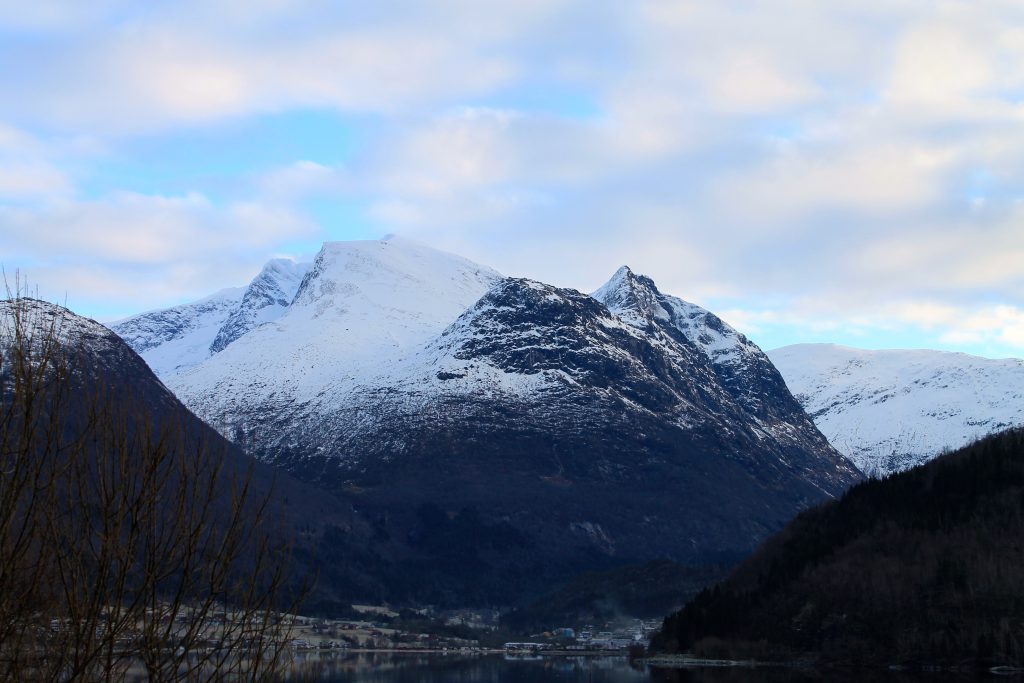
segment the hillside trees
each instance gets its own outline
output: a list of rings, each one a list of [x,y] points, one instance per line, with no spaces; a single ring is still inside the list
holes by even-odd
[[[253,486],[252,471],[226,452],[224,443],[181,411],[168,410],[98,367],[79,330],[64,309],[9,293],[0,311],[0,680],[122,680],[131,672],[144,674],[152,681],[233,678],[263,681],[281,667],[289,624],[281,618],[287,551],[272,541],[267,524],[267,495]]]
[[[864,664],[915,662],[951,665],[1024,664],[1024,452],[1024,430],[1018,429],[991,436],[913,469],[882,480],[870,480],[851,489],[841,499],[803,513],[741,565],[728,580],[697,595],[684,609],[668,617],[653,647],[663,651],[690,651],[710,656],[819,659],[824,661]]]

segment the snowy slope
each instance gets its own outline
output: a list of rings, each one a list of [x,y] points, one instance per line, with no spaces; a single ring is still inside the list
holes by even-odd
[[[210,347],[223,324],[240,303],[245,292],[243,287],[225,289],[199,301],[166,309],[143,313],[111,324],[110,328],[122,338],[134,351],[140,355],[157,375],[165,380],[179,370],[198,364],[210,356]]]
[[[165,381],[178,372],[199,364],[250,330],[281,315],[291,301],[302,279],[309,268],[309,264],[297,263],[289,259],[272,259],[246,287],[228,288],[196,302],[140,314],[112,324],[110,328],[139,353],[155,373]]]
[[[993,360],[964,354],[929,350],[892,350],[870,351],[829,344],[799,344],[768,352],[792,391],[830,442],[867,474],[881,475],[911,467],[987,434],[1024,423],[1024,359]]]
[[[497,272],[464,259],[407,240],[393,238],[378,241],[326,242],[300,285],[291,305],[273,322],[250,331],[203,364],[165,379],[174,390],[196,412],[219,425],[232,422],[236,413],[270,413],[302,407],[318,411],[337,403],[352,389],[381,374],[443,330],[502,277]]]

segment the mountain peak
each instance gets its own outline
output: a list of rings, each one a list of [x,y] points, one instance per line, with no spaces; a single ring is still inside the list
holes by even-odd
[[[302,280],[311,266],[307,263],[297,263],[289,258],[274,258],[267,262],[256,277],[249,284],[238,306],[234,308],[221,326],[210,346],[210,353],[218,353],[247,332],[262,324],[277,319],[291,303]]]
[[[299,264],[293,258],[287,257],[276,257],[269,260],[261,269],[259,277],[265,274],[291,272],[301,265],[309,265],[307,264]]]
[[[458,289],[472,290],[479,297],[479,282],[486,282],[484,290],[501,278],[499,273],[461,257],[407,239],[390,236],[383,240],[339,241],[325,242],[295,296],[295,304],[299,306],[315,306],[322,313],[334,303],[356,298],[369,300],[380,306],[396,306],[403,309],[414,303],[429,306],[441,290]]]
[[[238,403],[253,402],[269,386],[274,386],[275,400],[302,403],[329,395],[337,398],[399,362],[441,332],[502,278],[497,272],[463,258],[409,241],[368,240],[324,243],[287,308],[271,324],[253,329],[203,364],[168,379],[170,385],[187,401],[214,396],[237,398]]]
[[[622,265],[615,272],[609,282],[609,283],[623,281],[635,275],[632,270],[628,265]]]
[[[624,265],[618,269],[607,283],[590,295],[605,304],[610,311],[629,324],[642,329],[652,324],[654,320],[669,320],[669,314],[659,301],[661,294],[652,279],[646,276],[635,274],[629,267]]]

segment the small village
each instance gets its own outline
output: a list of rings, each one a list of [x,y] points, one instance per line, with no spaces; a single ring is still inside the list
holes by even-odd
[[[503,640],[499,625],[500,612],[493,610],[462,610],[441,612],[425,609],[416,611],[418,628],[402,627],[410,621],[389,607],[356,605],[352,608],[359,614],[358,618],[334,619],[295,616],[290,647],[295,651],[332,650],[484,653],[503,652],[511,656],[571,654],[607,654],[647,646],[651,635],[661,626],[660,621],[627,619],[595,625],[566,626],[512,640]]]

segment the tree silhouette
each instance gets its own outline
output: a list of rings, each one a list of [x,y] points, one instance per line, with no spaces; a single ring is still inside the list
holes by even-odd
[[[123,680],[136,672],[154,681],[231,679],[266,680],[282,669],[291,622],[281,615],[288,550],[275,543],[267,525],[269,494],[253,485],[253,470],[228,451],[228,446],[178,405],[162,405],[99,367],[67,310],[8,291],[0,313],[0,680],[25,681]]]

